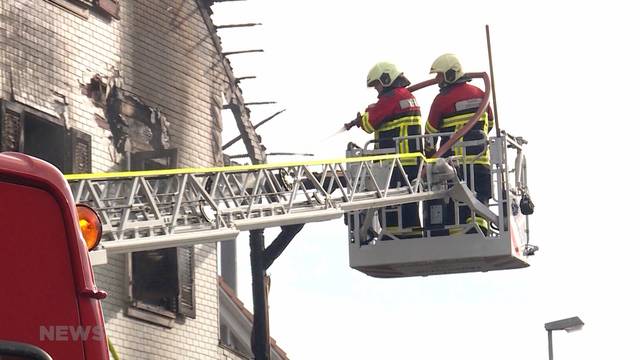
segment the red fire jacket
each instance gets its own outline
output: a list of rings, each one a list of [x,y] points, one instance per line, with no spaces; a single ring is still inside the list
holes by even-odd
[[[378,148],[396,148],[396,143],[392,138],[421,134],[421,114],[420,109],[414,96],[404,87],[389,89],[381,93],[378,97],[378,102],[367,107],[362,117],[361,123],[362,129],[369,133],[373,132],[376,140],[378,140]],[[420,142],[403,139],[398,144],[398,152],[403,153],[417,152],[421,150]],[[405,163],[409,161],[415,162],[415,159],[408,159]]]
[[[440,132],[454,132],[460,129],[471,119],[481,103],[485,93],[480,89],[473,85],[465,83],[458,83],[450,86],[444,89],[437,95],[432,104],[426,126],[426,133],[430,134]],[[493,127],[493,115],[490,105],[486,111],[480,118],[474,127],[464,136],[463,141],[486,139],[488,133]],[[478,164],[489,165],[489,159],[486,147],[482,146],[471,146],[466,149],[466,154],[465,158],[469,158],[469,163]],[[457,147],[454,155],[463,155],[463,149]],[[449,139],[449,136],[443,136],[440,143],[443,144]],[[442,156],[447,157],[453,155],[451,149]]]

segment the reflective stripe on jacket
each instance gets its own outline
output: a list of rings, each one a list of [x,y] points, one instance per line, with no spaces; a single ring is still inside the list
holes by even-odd
[[[465,83],[459,83],[445,88],[437,95],[432,104],[426,126],[426,133],[455,132],[462,128],[473,116],[477,110],[484,96],[484,92],[475,86]],[[467,152],[463,160],[466,164],[476,164],[489,165],[488,149],[486,145],[487,135],[493,127],[493,118],[492,111],[489,106],[486,111],[470,131],[463,137],[462,141],[484,140],[485,145],[475,145],[469,146],[465,149],[454,145],[453,149],[446,152],[443,157],[455,155],[463,156],[463,151]],[[440,143],[441,145],[449,140],[449,136],[443,136]]]
[[[396,148],[396,143],[392,138],[399,137],[405,137],[413,135],[421,135],[421,112],[416,100],[412,94],[404,87],[388,89],[378,96],[378,102],[367,107],[362,117],[362,129],[368,133],[374,133],[374,136],[377,141],[376,148]],[[399,141],[397,149],[399,153],[404,153],[417,152],[422,150],[421,141],[404,139]],[[417,163],[417,159],[403,159],[401,164],[412,165]]]

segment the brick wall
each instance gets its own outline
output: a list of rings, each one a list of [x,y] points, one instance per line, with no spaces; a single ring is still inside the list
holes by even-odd
[[[120,70],[124,89],[134,94],[149,106],[158,107],[165,115],[170,125],[171,146],[179,148],[178,166],[211,166],[221,161],[218,124],[215,132],[212,116],[213,98],[224,90],[227,80],[217,53],[194,0],[177,1],[163,0],[121,0],[120,21],[90,12],[88,18],[78,16],[45,0],[0,0],[0,98],[7,100],[13,94],[16,101],[55,116],[52,105],[56,93],[64,96],[68,104],[66,115],[68,125],[90,134],[92,138],[92,166],[94,172],[119,170],[118,159],[110,148],[110,131],[99,127],[96,122],[96,115],[103,115],[102,109],[96,107],[81,92],[79,83],[86,83],[94,73],[109,75],[112,69]],[[108,334],[123,359],[234,359],[218,347],[216,264],[216,249],[214,245],[196,246],[196,317],[167,329],[124,316],[127,300],[125,288],[125,255],[110,256],[108,265],[95,268],[97,285],[111,294],[103,303]]]

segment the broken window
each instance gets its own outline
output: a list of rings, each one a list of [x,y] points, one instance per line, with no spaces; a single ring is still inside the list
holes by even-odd
[[[150,107],[135,95],[116,86],[112,86],[106,98],[105,115],[113,135],[112,141],[117,152],[124,153],[134,149],[134,151],[165,150],[170,147],[170,141],[168,129],[169,124],[164,114],[156,108]],[[84,91],[88,94],[90,88],[98,88],[88,83]]]
[[[107,84],[103,80],[103,76],[96,74],[89,80],[89,83],[80,85],[82,94],[91,99],[92,103],[97,107],[104,108],[106,105],[106,98]]]
[[[130,292],[133,307],[128,311],[128,315],[170,327],[173,319],[178,314],[187,317],[195,318],[195,279],[194,246],[181,247],[137,252],[131,253],[130,268],[131,283]],[[138,152],[131,154],[131,170],[155,170],[169,168],[175,168],[177,163],[177,149],[170,149],[166,150]],[[148,314],[152,312],[155,316]]]
[[[177,167],[177,149],[172,149],[153,151],[144,151],[136,152],[131,154],[131,170],[150,170],[171,169]]]
[[[63,173],[91,173],[91,136],[76,129],[66,129],[60,119],[15,102],[2,101],[0,109],[0,151],[10,151],[21,152],[44,160],[54,165]]]

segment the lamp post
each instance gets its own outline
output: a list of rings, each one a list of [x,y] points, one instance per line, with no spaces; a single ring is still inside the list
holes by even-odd
[[[583,327],[584,323],[578,316],[569,318],[555,321],[547,323],[545,323],[545,328],[548,333],[548,344],[549,360],[553,360],[552,331],[559,330],[564,330],[570,332],[579,330]]]

